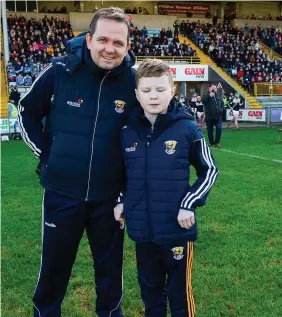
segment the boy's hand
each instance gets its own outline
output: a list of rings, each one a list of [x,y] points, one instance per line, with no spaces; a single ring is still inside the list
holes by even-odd
[[[120,222],[120,224],[121,230],[124,226],[124,224],[125,220],[123,214],[123,203],[120,203],[119,205],[118,203],[114,209],[114,214],[115,220]]]
[[[178,215],[177,219],[179,224],[182,228],[189,229],[195,224],[195,217],[194,212],[188,210],[180,209]]]

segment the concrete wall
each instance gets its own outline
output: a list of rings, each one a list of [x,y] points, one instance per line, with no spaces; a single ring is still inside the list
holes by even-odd
[[[236,26],[240,28],[240,27],[244,27],[247,23],[249,27],[250,26],[256,26],[260,25],[264,27],[273,26],[282,28],[282,21],[278,21],[264,20],[254,20],[240,19],[236,19],[235,22]]]
[[[12,15],[17,14],[17,15],[21,14],[27,19],[35,18],[36,20],[43,19],[46,14],[48,18],[54,17],[58,17],[57,16],[62,19],[65,19],[67,22],[69,19],[69,14],[65,14],[49,13],[43,13],[25,12],[14,12],[8,11],[7,14],[7,19],[11,13]]]
[[[129,8],[131,10],[136,7],[138,10],[138,7],[146,8],[149,14],[154,14],[154,3],[156,2],[150,1],[103,1],[103,4],[102,1],[84,1],[84,12],[90,13],[91,11],[92,13],[96,6],[98,9],[103,8],[114,6],[112,7],[119,7],[125,9]]]
[[[79,6],[74,6],[74,2],[73,0],[71,1],[38,1],[38,13],[44,7],[53,11],[54,9],[58,7],[60,8],[63,6],[65,6],[67,10],[67,13],[72,12],[77,10]]]
[[[155,28],[163,28],[172,27],[173,23],[177,18],[176,16],[165,16],[143,15],[132,15],[132,23],[139,28],[143,28],[145,24],[148,29]],[[93,16],[93,13],[83,13],[71,12],[70,15],[70,22],[74,31],[83,31],[88,29]]]
[[[260,1],[262,2],[256,1],[245,1],[241,2],[237,2],[236,5],[236,10],[237,16],[245,16],[249,15],[251,16],[253,14],[258,17],[259,16],[267,17],[269,13],[273,16],[272,17],[280,16],[281,12],[281,8],[279,8],[279,2],[277,1],[269,2],[271,1]]]

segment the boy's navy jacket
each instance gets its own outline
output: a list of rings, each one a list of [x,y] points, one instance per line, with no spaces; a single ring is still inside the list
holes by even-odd
[[[153,241],[160,244],[167,243],[178,243],[186,241],[195,241],[197,237],[197,223],[189,230],[181,228],[177,220],[179,208],[195,212],[196,208],[204,205],[208,194],[217,177],[218,172],[213,158],[199,127],[192,117],[185,108],[171,107],[167,114],[158,115],[153,130],[150,123],[144,115],[144,111],[139,107],[134,109],[129,118],[128,124],[123,128],[121,138],[122,149],[126,167],[127,181],[126,189],[121,197],[124,205],[125,220],[130,238],[137,242],[144,242]],[[195,167],[197,174],[197,181],[190,187],[189,182],[190,167],[191,163]]]
[[[135,70],[131,68],[135,62],[134,56],[130,51],[120,66],[110,71],[106,71],[97,67],[91,59],[90,52],[87,47],[84,34],[68,42],[68,56],[53,59],[51,64],[41,73],[28,92],[19,102],[19,122],[23,138],[27,144],[40,159],[43,166],[41,173],[41,184],[47,189],[51,190],[83,200],[93,200],[98,201],[117,198],[124,185],[125,175],[120,144],[120,132],[136,102],[135,91]],[[47,118],[43,133],[41,121],[43,117]]]

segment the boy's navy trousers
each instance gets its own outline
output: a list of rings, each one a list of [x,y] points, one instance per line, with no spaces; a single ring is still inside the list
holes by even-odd
[[[168,299],[171,312],[171,317],[195,317],[195,306],[192,292],[191,279],[193,256],[193,242],[186,242],[182,244],[172,245],[158,245],[152,242],[136,243],[136,252],[139,286],[140,284],[142,299],[145,305],[145,317],[167,317],[167,299]]]
[[[99,317],[123,317],[120,306],[122,295],[122,268],[123,250],[124,230],[120,229],[120,225],[114,218],[113,210],[116,204],[114,200],[110,201],[96,202],[82,202],[54,192],[46,190],[44,194],[43,204],[42,227],[42,253],[41,266],[38,283],[33,298],[35,317],[61,317],[61,306],[67,287],[70,277],[73,264],[74,264],[79,243],[86,228],[86,232],[94,261],[95,278],[97,299],[96,302],[96,312]]]

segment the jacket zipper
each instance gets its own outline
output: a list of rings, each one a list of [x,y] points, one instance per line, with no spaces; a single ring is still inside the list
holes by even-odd
[[[47,170],[48,164],[48,163],[46,163],[45,167]],[[52,144],[54,142],[55,138],[55,136],[53,136],[53,139]]]
[[[146,183],[147,201],[147,214],[149,222],[149,232],[150,240],[151,238],[154,243],[154,236],[152,227],[151,223],[150,206],[150,193],[149,184],[148,165],[148,160],[149,162],[148,155],[149,150],[152,140],[152,135],[154,128],[153,124],[151,127],[151,131],[150,140],[147,135],[146,146]]]
[[[91,171],[93,155],[94,145],[95,134],[98,117],[100,104],[100,97],[101,93],[102,85],[105,79],[110,72],[110,70],[104,77],[101,82],[100,85],[98,96],[97,111],[94,126],[92,138],[91,152],[90,159],[88,175],[88,179],[87,190],[86,194],[85,201],[89,201],[88,200],[90,185]]]

